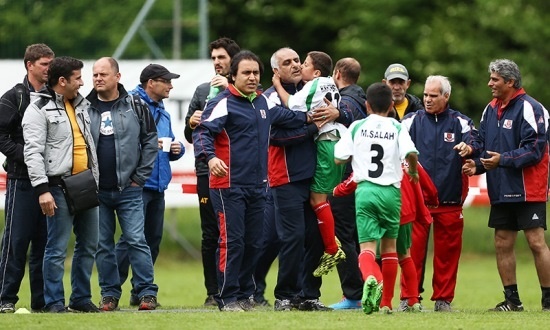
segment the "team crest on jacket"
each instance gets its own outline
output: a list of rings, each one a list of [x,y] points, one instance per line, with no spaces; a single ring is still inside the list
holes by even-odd
[[[455,142],[455,134],[453,133],[447,132],[445,133],[444,134],[444,141],[447,142]]]
[[[266,119],[266,111],[264,109],[260,109],[260,114],[262,118],[262,119]]]
[[[512,129],[513,120],[509,119],[506,119],[503,124],[503,128],[508,129]]]

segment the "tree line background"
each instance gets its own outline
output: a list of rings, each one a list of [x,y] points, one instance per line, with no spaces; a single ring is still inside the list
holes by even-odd
[[[549,58],[550,54],[550,16],[547,0],[354,0],[209,0],[209,40],[227,36],[237,41],[242,48],[250,49],[260,56],[266,68],[262,81],[263,86],[271,86],[270,55],[282,46],[292,47],[304,58],[308,51],[319,50],[329,53],[334,61],[347,56],[357,58],[363,67],[359,83],[364,88],[373,82],[382,80],[386,66],[397,61],[408,68],[413,83],[409,92],[421,96],[425,79],[428,75],[437,74],[448,76],[452,84],[451,107],[468,114],[477,123],[491,95],[487,84],[489,76],[487,68],[490,61],[497,58],[510,58],[519,65],[527,92],[544,104],[550,107],[550,94],[544,81],[550,74]],[[26,45],[44,41],[59,55],[67,55],[83,59],[92,59],[112,55],[145,1],[129,0],[0,0],[0,59],[21,59]],[[168,59],[172,53],[172,24],[173,0],[158,0],[148,15],[143,25]],[[196,59],[199,55],[199,29],[198,0],[183,0],[181,4],[181,59]],[[142,38],[134,36],[122,59],[141,59],[154,57]]]

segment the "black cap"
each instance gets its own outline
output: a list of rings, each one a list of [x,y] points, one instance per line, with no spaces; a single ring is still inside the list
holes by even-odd
[[[157,64],[150,64],[144,68],[140,75],[140,82],[142,83],[146,82],[150,79],[162,78],[163,79],[170,80],[175,79],[181,76],[178,74],[172,73],[167,70],[164,66]]]

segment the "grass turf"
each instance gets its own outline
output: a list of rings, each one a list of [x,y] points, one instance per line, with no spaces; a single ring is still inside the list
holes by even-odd
[[[184,256],[170,246],[170,239],[167,234],[165,247],[156,266],[155,282],[160,286],[159,299],[163,308],[154,312],[140,312],[128,306],[129,284],[125,283],[121,302],[122,312],[94,314],[0,314],[0,329],[64,329],[68,328],[91,329],[103,328],[108,329],[271,329],[321,329],[325,328],[342,329],[374,328],[443,329],[495,329],[510,328],[535,329],[547,327],[550,313],[541,312],[539,284],[531,255],[520,244],[518,251],[517,275],[520,294],[526,311],[521,313],[495,313],[486,311],[504,298],[493,255],[485,252],[492,250],[492,231],[486,228],[487,209],[470,209],[465,211],[466,227],[464,237],[465,252],[461,258],[455,299],[452,305],[455,313],[433,313],[433,302],[429,301],[431,293],[431,258],[428,263],[423,304],[426,311],[422,313],[395,313],[391,315],[372,314],[367,316],[360,311],[304,312],[275,312],[271,309],[261,309],[247,313],[222,313],[213,308],[201,307],[205,297],[201,263]],[[337,273],[334,271],[324,277],[321,300],[327,305],[339,301],[341,294]],[[266,298],[273,303],[273,289],[276,279],[276,263],[268,274]],[[18,306],[29,309],[29,295],[27,275],[22,284]],[[197,224],[185,222],[183,231],[192,243],[198,241]],[[95,269],[92,280],[93,302],[98,303],[100,296]],[[70,290],[70,258],[66,268],[65,285],[67,298]],[[192,215],[194,211],[184,210],[185,217]],[[393,308],[398,307],[398,297],[393,300]],[[519,234],[518,241],[524,241],[523,235]],[[482,253],[472,253],[480,248]]]

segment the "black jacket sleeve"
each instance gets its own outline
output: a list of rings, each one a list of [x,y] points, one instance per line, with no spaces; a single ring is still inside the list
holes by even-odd
[[[193,129],[189,125],[189,121],[191,117],[196,110],[204,110],[205,105],[210,86],[209,81],[198,86],[195,91],[190,103],[185,119],[184,135],[186,139],[189,143],[192,143],[192,135]]]

